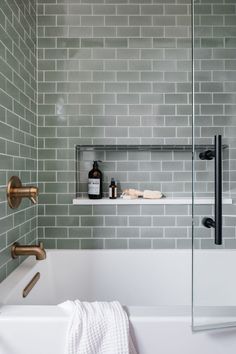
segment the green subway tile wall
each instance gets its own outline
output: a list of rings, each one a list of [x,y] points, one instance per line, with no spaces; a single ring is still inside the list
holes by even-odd
[[[10,260],[9,246],[13,241],[34,242],[37,237],[50,248],[191,248],[191,206],[178,206],[72,206],[72,200],[75,195],[75,144],[191,144],[191,0],[150,0],[146,2],[139,0],[40,0],[36,5],[34,0],[2,1],[0,7],[0,126],[1,192],[0,215],[1,229],[0,248],[1,252],[0,275],[2,280],[19,262]],[[236,5],[234,0],[223,1],[199,0],[195,5],[195,79],[196,101],[195,134],[197,143],[212,143],[212,135],[222,133],[230,147],[225,156],[224,166],[225,192],[231,191],[232,197],[235,189],[235,103]],[[111,153],[103,154],[103,168],[106,184],[112,176],[117,179],[120,187],[153,187],[161,190],[168,196],[191,196],[191,152],[166,152],[147,154]],[[7,207],[5,189],[8,178],[14,174],[19,175],[24,183],[38,184],[40,189],[39,205],[37,209],[26,201],[14,212]],[[199,196],[213,196],[213,164],[198,160],[195,165],[196,189]],[[213,206],[197,206],[195,222],[197,247],[211,248],[213,232],[201,226],[202,215],[213,215]],[[224,247],[235,247],[235,205],[224,207]],[[86,177],[95,156],[91,156],[83,164],[81,191],[86,191]],[[38,118],[36,122],[36,93],[38,106]],[[38,68],[38,83],[35,77]]]
[[[32,243],[36,241],[37,235],[37,208],[28,201],[23,201],[19,209],[13,210],[8,207],[6,200],[6,185],[9,178],[13,175],[19,176],[24,184],[31,184],[36,185],[37,181],[37,128],[36,105],[37,101],[36,62],[36,0],[13,1],[1,0],[0,5],[0,106],[0,281],[6,277],[23,259],[12,260],[10,254],[10,246],[13,242],[18,241],[22,243]]]
[[[221,134],[224,142],[229,147],[224,151],[223,158],[223,171],[224,191],[226,195],[230,195],[233,200],[233,205],[223,206],[223,234],[224,242],[223,247],[230,248],[235,248],[235,227],[236,223],[235,214],[236,201],[235,186],[235,146],[236,121],[235,117],[236,107],[236,47],[235,43],[236,33],[236,4],[234,0],[222,1],[200,0],[195,5],[195,14],[194,18],[195,26],[195,36],[194,40],[195,52],[195,126],[200,129],[196,142],[207,141],[211,141],[215,134]],[[205,229],[196,229],[196,240],[202,238],[201,245],[202,248],[209,248],[213,247],[209,230]],[[209,177],[209,172],[203,169],[197,173],[196,180],[205,184],[208,191],[215,189],[213,183],[206,183]]]
[[[75,195],[75,144],[191,144],[191,0],[143,1],[115,0],[67,1],[41,0],[38,4],[38,94],[39,112],[38,120],[39,168],[39,183],[41,191],[39,213],[39,237],[50,248],[191,248],[191,206],[133,207],[122,207],[72,206],[72,200]],[[235,106],[233,91],[235,91],[235,46],[236,6],[233,0],[226,3],[199,0],[195,6],[196,52],[196,122],[195,133],[198,143],[212,143],[214,133],[222,133],[227,140],[232,130],[224,126],[225,118],[231,116]],[[191,196],[191,154],[180,152],[160,152],[152,156],[139,154],[131,158],[126,154],[101,154],[106,184],[112,176],[117,179],[121,187],[155,187],[162,190],[167,196]],[[208,164],[204,161],[197,161],[195,166],[198,196],[213,196],[213,164]],[[197,206],[195,222],[198,247],[211,248],[213,232],[202,227],[201,220],[204,215],[213,215],[213,206]],[[232,225],[232,216],[235,205],[224,209],[225,238],[224,247],[233,247],[235,238],[235,229]],[[86,191],[87,173],[91,168],[94,155],[82,164],[81,181],[82,192]],[[225,166],[225,192],[229,191],[229,167]],[[231,190],[235,187],[231,179]],[[221,12],[222,8],[231,11]]]
[[[147,2],[113,1],[51,1],[41,0],[38,6],[38,62],[39,114],[38,118],[39,130],[39,184],[41,192],[39,214],[39,238],[43,240],[48,247],[67,248],[140,248],[177,247],[177,239],[182,240],[181,247],[189,247],[191,234],[191,224],[175,233],[178,212],[175,208],[175,216],[169,217],[170,224],[166,225],[162,215],[168,215],[168,208],[161,207],[119,206],[72,206],[72,200],[75,195],[75,144],[134,144],[191,143],[191,32],[190,1]],[[98,155],[103,162],[101,166],[106,184],[111,177],[116,177],[121,188],[133,187],[162,189],[168,196],[191,195],[191,182],[183,171],[191,172],[190,154],[160,153],[161,154],[125,153],[110,153]],[[85,192],[87,175],[95,156],[90,156],[83,165],[81,189]],[[190,216],[191,210],[186,206],[185,212]],[[174,175],[175,171],[183,172],[182,176]]]

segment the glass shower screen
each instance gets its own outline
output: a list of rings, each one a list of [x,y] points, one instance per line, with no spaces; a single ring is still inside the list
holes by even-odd
[[[202,330],[232,326],[236,326],[236,284],[235,280],[236,264],[236,241],[235,236],[236,216],[235,196],[236,178],[236,4],[235,0],[198,0],[193,2],[193,265],[192,320],[193,330]],[[196,196],[207,198],[204,205],[195,205]],[[209,144],[208,148],[196,149],[196,145]]]

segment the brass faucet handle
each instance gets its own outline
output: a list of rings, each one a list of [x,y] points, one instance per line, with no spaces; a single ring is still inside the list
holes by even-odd
[[[22,186],[22,184],[18,176],[12,176],[9,181],[8,183],[7,190],[7,197],[9,205],[12,208],[16,208],[20,205],[22,198],[29,198],[33,204],[37,204],[37,199],[36,199],[39,193],[39,191],[38,187],[32,186]]]
[[[36,204],[37,202],[37,201],[34,197],[30,196],[29,198],[32,203],[32,204]]]
[[[39,246],[41,250],[44,250],[44,246],[42,240],[40,243],[39,241]]]
[[[37,202],[37,196],[39,195],[39,191],[38,187],[32,187],[34,186],[30,187],[29,188],[29,198],[33,204],[36,204]]]

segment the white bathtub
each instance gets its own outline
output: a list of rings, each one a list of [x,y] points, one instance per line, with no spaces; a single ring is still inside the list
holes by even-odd
[[[236,354],[236,330],[232,329],[193,333],[191,329],[191,312],[190,308],[191,294],[191,252],[187,250],[111,250],[107,251],[99,250],[84,251],[78,250],[49,250],[45,261],[39,261],[29,258],[8,277],[5,281],[0,284],[0,354],[64,354],[65,339],[68,322],[68,316],[56,305],[68,299],[77,299],[91,301],[104,301],[119,300],[126,308],[129,314],[135,342],[140,354],[197,354],[201,352],[205,354]],[[221,301],[220,306],[228,305],[233,306],[236,301],[236,288],[229,293],[227,286],[232,290],[227,276],[225,276],[225,297],[220,296],[217,301]],[[41,278],[26,298],[22,298],[22,290],[35,274],[40,271]],[[202,268],[200,272],[206,273],[209,258],[217,256],[216,252],[206,251],[201,251],[203,257],[200,263]],[[221,251],[220,255],[236,265],[236,251]],[[198,287],[204,286],[207,278],[199,277]],[[206,305],[203,293],[199,292],[200,305]]]

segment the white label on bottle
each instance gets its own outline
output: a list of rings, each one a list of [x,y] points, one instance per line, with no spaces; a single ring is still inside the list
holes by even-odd
[[[110,187],[109,190],[109,198],[117,198],[117,188],[114,188],[114,197],[112,194],[113,189]]]
[[[99,195],[100,193],[100,179],[90,178],[88,180],[88,194],[91,195]]]

